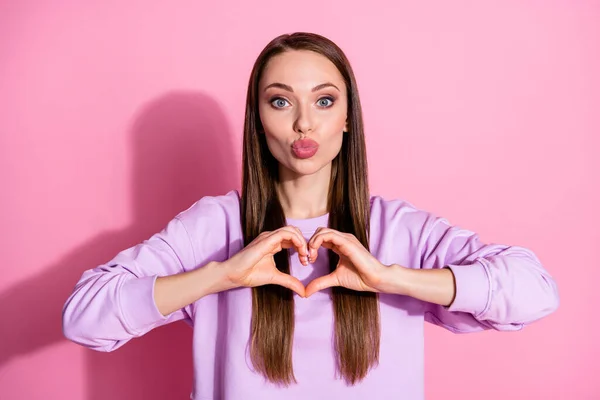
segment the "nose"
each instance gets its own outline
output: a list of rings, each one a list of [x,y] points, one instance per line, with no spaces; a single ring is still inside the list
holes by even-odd
[[[310,105],[305,104],[297,108],[298,110],[294,126],[294,131],[302,134],[306,134],[309,132],[314,130],[314,119],[312,115],[312,111]]]

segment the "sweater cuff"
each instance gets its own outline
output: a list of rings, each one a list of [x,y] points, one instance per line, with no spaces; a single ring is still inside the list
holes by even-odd
[[[446,267],[450,269],[454,276],[456,287],[456,291],[454,301],[446,308],[452,312],[457,311],[470,313],[477,317],[486,311],[488,307],[491,293],[491,284],[486,266],[481,262],[478,261],[469,265],[447,265]]]
[[[139,334],[147,331],[155,325],[167,319],[167,317],[162,315],[158,309],[154,300],[154,292],[155,282],[158,276],[146,276],[138,278],[131,278],[127,280],[121,285],[120,292],[120,303],[121,311],[127,325],[134,333]]]

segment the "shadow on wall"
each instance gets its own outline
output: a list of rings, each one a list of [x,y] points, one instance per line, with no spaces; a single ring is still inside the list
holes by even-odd
[[[42,274],[27,280],[0,294],[0,310],[4,320],[12,321],[10,330],[0,330],[0,368],[13,357],[34,352],[41,348],[64,340],[61,324],[61,311],[66,300],[83,271],[106,262],[120,251],[144,240],[160,230],[178,213],[186,209],[202,196],[223,194],[239,186],[239,164],[235,158],[231,136],[225,116],[216,102],[205,94],[194,92],[173,92],[165,95],[149,103],[142,109],[131,130],[132,147],[133,223],[123,230],[103,232],[72,251],[55,264],[47,266]],[[138,399],[155,400],[188,398],[192,388],[192,331],[184,322],[177,322],[154,330],[111,353],[103,353],[87,350],[88,400],[123,400]]]

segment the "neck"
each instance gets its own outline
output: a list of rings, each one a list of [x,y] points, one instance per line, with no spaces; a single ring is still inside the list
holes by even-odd
[[[281,205],[286,218],[295,219],[306,219],[321,216],[327,213],[328,197],[329,187],[331,172],[331,163],[315,173],[311,175],[298,175],[292,176],[289,170],[280,169],[280,181],[276,187]]]

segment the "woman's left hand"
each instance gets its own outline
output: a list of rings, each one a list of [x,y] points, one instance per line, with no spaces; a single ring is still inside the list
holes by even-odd
[[[305,292],[307,297],[318,291],[335,286],[339,286],[358,291],[380,292],[383,281],[382,277],[390,269],[377,260],[360,242],[354,235],[327,228],[318,228],[308,243],[310,262],[314,262],[317,257],[317,250],[321,247],[330,249],[340,256],[336,270],[329,274],[315,279],[308,284]]]

